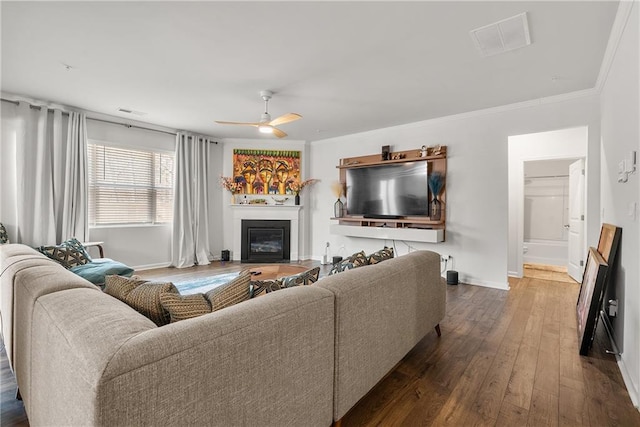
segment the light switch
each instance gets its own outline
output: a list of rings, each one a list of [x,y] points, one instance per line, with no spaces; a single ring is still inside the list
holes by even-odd
[[[637,203],[638,202],[629,202],[628,205],[628,216],[632,218],[632,220],[636,221]]]

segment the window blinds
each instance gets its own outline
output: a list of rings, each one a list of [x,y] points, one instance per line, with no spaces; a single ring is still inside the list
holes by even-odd
[[[166,223],[172,220],[174,154],[170,153],[135,150],[100,144],[89,143],[88,147],[89,169],[89,213],[90,225],[127,224],[145,224]]]

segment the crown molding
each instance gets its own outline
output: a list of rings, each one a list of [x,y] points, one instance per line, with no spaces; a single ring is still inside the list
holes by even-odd
[[[601,65],[598,77],[596,81],[595,88],[598,94],[601,92],[605,84],[619,44],[632,11],[634,4],[638,1],[634,0],[622,0],[619,4],[605,52]]]

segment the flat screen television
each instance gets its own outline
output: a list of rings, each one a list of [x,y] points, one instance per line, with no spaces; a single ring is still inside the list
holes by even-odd
[[[428,183],[427,166],[425,162],[410,162],[349,169],[346,172],[347,198],[347,212],[351,215],[361,215],[374,218],[413,216],[429,216]]]

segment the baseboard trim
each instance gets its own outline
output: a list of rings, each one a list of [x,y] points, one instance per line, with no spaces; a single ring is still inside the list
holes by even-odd
[[[171,262],[166,262],[164,263],[150,264],[135,266],[131,267],[136,271],[140,271],[153,269],[160,268],[165,268],[171,266]]]
[[[509,290],[510,288],[508,282],[503,283],[497,282],[487,281],[472,277],[468,276],[460,276],[460,282],[466,284],[485,287],[498,289],[505,290]]]
[[[639,397],[638,391],[635,385],[632,380],[625,363],[621,357],[617,355],[616,357],[618,365],[624,382],[634,407],[640,411],[640,403],[638,399]]]
[[[516,271],[508,271],[508,273],[507,273],[509,277],[520,278],[524,277]]]

